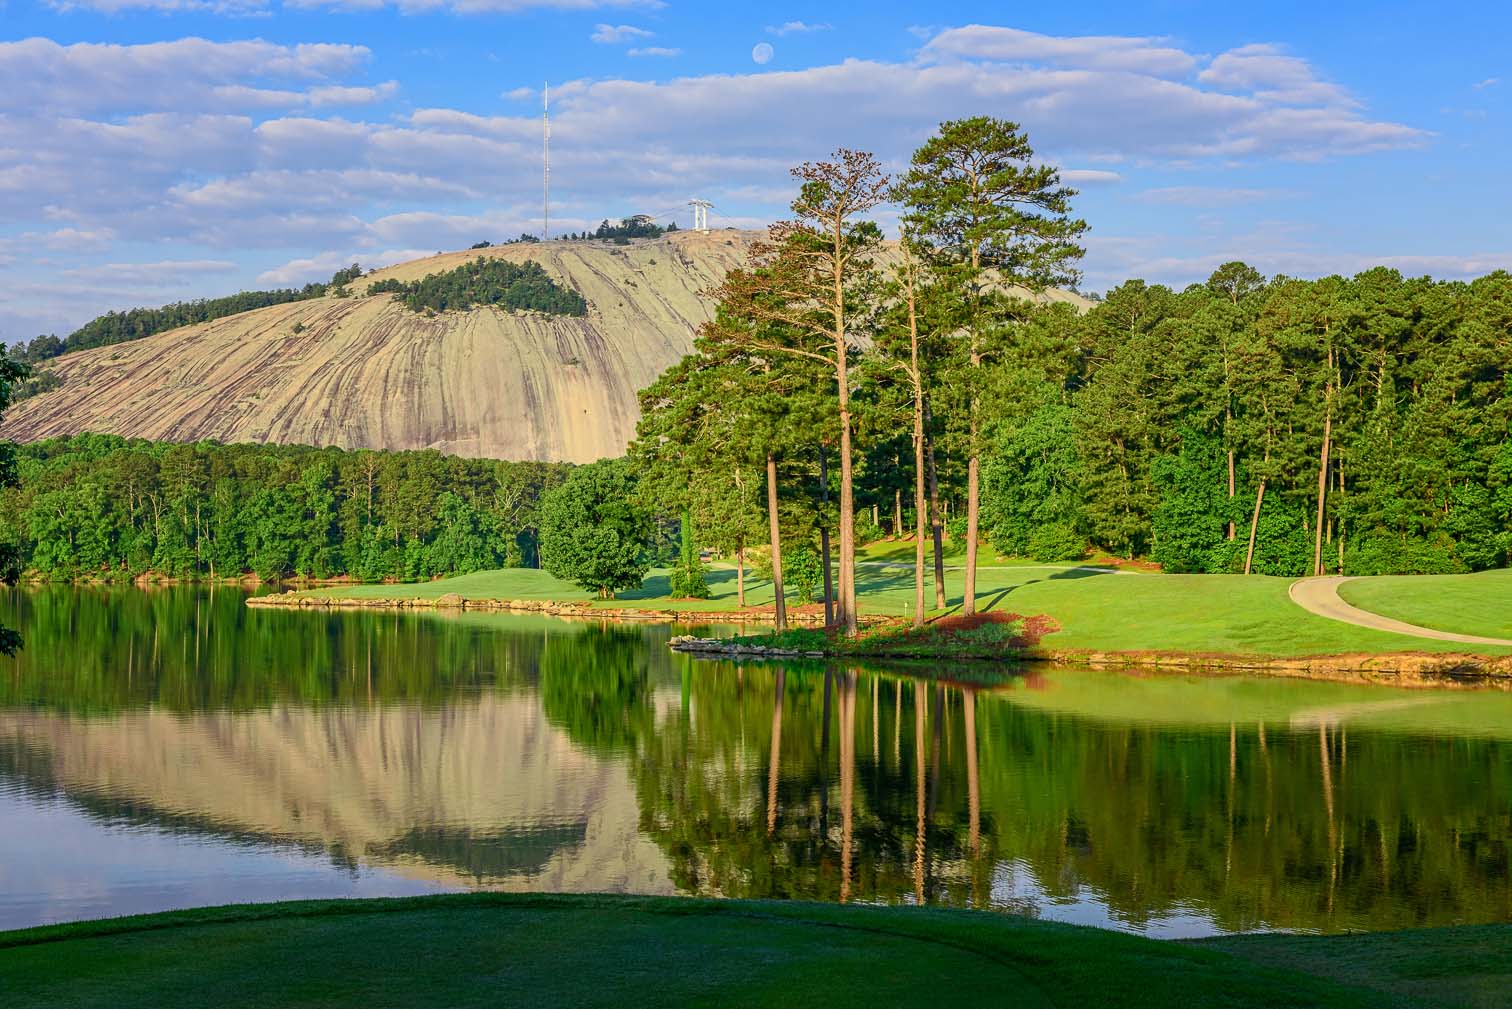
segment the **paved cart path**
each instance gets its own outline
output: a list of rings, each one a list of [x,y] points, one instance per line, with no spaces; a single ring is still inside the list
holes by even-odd
[[[1352,606],[1340,597],[1338,589],[1341,584],[1352,579],[1341,575],[1299,579],[1291,584],[1289,591],[1292,601],[1310,612],[1323,617],[1371,629],[1444,641],[1485,645],[1512,646],[1512,640],[1461,634],[1428,628],[1393,619]]]

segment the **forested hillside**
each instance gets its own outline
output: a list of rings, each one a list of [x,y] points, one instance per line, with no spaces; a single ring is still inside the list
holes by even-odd
[[[434,452],[383,452],[206,443],[170,445],[96,434],[38,442],[19,448],[20,486],[0,490],[0,525],[30,572],[45,578],[127,578],[147,572],[181,578],[238,576],[251,571],[266,579],[297,575],[322,578],[346,575],[363,580],[410,579],[536,562],[537,507],[542,493],[561,479],[567,467],[551,464],[469,460]]]
[[[619,246],[608,242],[513,243],[401,263],[348,281],[348,297],[325,296],[276,305],[110,346],[68,354],[44,365],[57,378],[6,415],[0,437],[26,441],[94,431],[169,441],[267,442],[389,449],[436,449],[465,456],[581,462],[622,454],[636,424],[636,392],[690,350],[694,331],[713,310],[704,292],[743,258],[752,236],[736,232],[702,234],[684,231]]]
[[[18,350],[17,356],[28,363],[35,364],[68,353],[141,339],[158,333],[277,305],[323,297],[330,293],[343,290],[345,285],[362,276],[361,266],[353,265],[334,274],[331,283],[310,283],[301,288],[241,292],[228,296],[177,302],[157,308],[136,308],[109,312],[92,320],[64,338],[48,335],[36,337]]]
[[[1018,553],[1047,525],[1059,525],[1126,557],[1147,554],[1171,571],[1243,571],[1254,539],[1253,570],[1273,574],[1435,572],[1502,566],[1512,548],[1512,275],[1498,273],[1467,284],[1407,278],[1383,267],[1349,278],[1267,280],[1242,264],[1228,264],[1203,283],[1179,292],[1137,281],[1122,284],[1083,318],[1051,312],[1004,334],[1004,356],[994,371],[994,417],[984,481],[986,527],[997,546]]]

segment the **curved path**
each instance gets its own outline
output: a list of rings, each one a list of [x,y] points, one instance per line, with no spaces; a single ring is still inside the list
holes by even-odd
[[[1512,647],[1512,640],[1461,634],[1423,627],[1376,614],[1350,605],[1339,596],[1338,587],[1352,578],[1345,576],[1324,576],[1300,579],[1290,584],[1289,595],[1293,602],[1315,615],[1371,629],[1437,640],[1471,644],[1505,646]]]

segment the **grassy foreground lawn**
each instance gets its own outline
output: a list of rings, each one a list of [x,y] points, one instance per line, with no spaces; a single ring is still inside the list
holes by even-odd
[[[1512,638],[1512,568],[1464,575],[1376,577],[1345,582],[1338,592],[1346,602],[1368,611],[1433,629],[1489,637]]]
[[[1243,936],[1216,938],[1202,942],[1208,948],[1230,952],[1268,966],[1297,970],[1357,986],[1375,987],[1384,993],[1417,998],[1424,1004],[1449,1007],[1468,1006],[1484,1009],[1512,1005],[1512,926],[1465,926],[1417,931],[1337,937],[1301,936]]]
[[[671,898],[466,894],[395,900],[314,902],[207,909],[0,934],[0,970],[7,1007],[329,1006],[398,1007],[459,1006],[823,1006],[827,1009],[886,1006],[1051,1007],[1324,1007],[1496,1005],[1508,959],[1505,928],[1304,940],[1270,937],[1202,943],[1175,943],[991,913]],[[1448,947],[1457,953],[1451,968],[1430,958]]]
[[[994,563],[979,569],[978,608],[1052,617],[1062,629],[1042,639],[1043,648],[1061,650],[1194,652],[1265,656],[1299,656],[1365,652],[1464,652],[1468,646],[1359,628],[1306,613],[1287,598],[1291,579],[1256,576],[1111,573],[1091,566]],[[590,600],[591,594],[534,569],[503,569],[421,584],[348,586],[311,590],[311,596],[434,599],[452,592],[471,599]],[[864,611],[907,616],[913,601],[912,566],[879,561],[906,544],[873,545],[858,572],[858,590]],[[640,589],[624,593],[606,606],[710,612],[728,611],[736,607],[735,570],[716,565],[708,577],[714,597],[708,600],[671,600],[665,571],[653,571]],[[1495,625],[1512,620],[1512,572],[1498,572],[1499,579],[1469,575],[1472,595],[1484,584],[1499,589],[1488,596],[1506,610],[1489,603],[1462,620],[1467,631],[1495,637]],[[768,607],[772,601],[771,583],[747,577],[747,604]],[[946,578],[952,610],[960,603],[961,572],[950,569]],[[1478,645],[1475,652],[1502,655],[1510,650]],[[1380,579],[1429,583],[1440,579]],[[1346,590],[1369,583],[1350,582]]]

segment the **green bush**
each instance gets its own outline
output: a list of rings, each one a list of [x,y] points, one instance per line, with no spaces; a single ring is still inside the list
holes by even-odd
[[[814,602],[823,579],[823,564],[818,554],[810,545],[801,545],[784,557],[784,567],[785,589],[791,589],[795,594],[798,605],[806,605]]]
[[[712,594],[707,582],[705,565],[696,560],[690,565],[681,562],[671,570],[669,577],[669,595],[675,599],[709,599]]]
[[[1430,539],[1382,532],[1365,535],[1346,542],[1344,570],[1350,575],[1413,574],[1448,574],[1465,572],[1469,568],[1456,554],[1453,540],[1443,535]]]
[[[1087,552],[1087,539],[1070,525],[1062,522],[1053,522],[1034,529],[1027,540],[1027,553],[1033,559],[1043,562],[1079,560],[1085,557]]]
[[[445,273],[431,274],[419,280],[406,282],[391,278],[370,284],[368,294],[392,293],[413,312],[467,311],[478,305],[498,305],[510,310],[527,310],[567,316],[586,316],[588,305],[582,295],[553,281],[538,262],[528,261],[521,263],[481,257]]]

